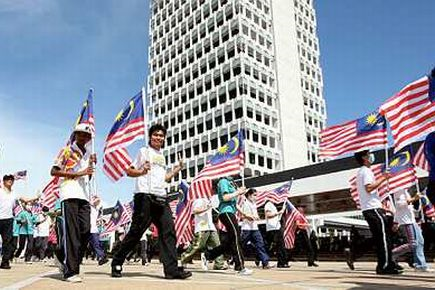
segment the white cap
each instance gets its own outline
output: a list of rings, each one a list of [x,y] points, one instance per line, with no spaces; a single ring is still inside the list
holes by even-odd
[[[79,124],[75,127],[74,132],[82,132],[87,133],[91,135],[93,135],[92,128],[91,130],[91,125],[83,123]]]

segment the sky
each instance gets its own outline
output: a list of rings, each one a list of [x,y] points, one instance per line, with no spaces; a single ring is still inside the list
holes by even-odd
[[[89,89],[94,88],[94,112],[96,120],[96,145],[100,160],[105,137],[113,123],[114,118],[130,98],[140,90],[147,76],[147,61],[149,2],[144,0],[95,0],[91,1],[27,0],[0,0],[0,175],[27,169],[29,173],[29,180],[16,182],[17,194],[31,196],[49,180],[49,172],[55,156],[67,139]],[[325,94],[328,113],[328,126],[357,118],[376,109],[386,99],[405,85],[429,72],[435,64],[435,43],[432,18],[435,13],[435,3],[431,0],[398,0],[316,0],[316,8]],[[107,205],[113,205],[117,199],[127,202],[132,197],[133,181],[127,178],[115,184],[109,181],[99,170],[97,177],[98,189]],[[136,155],[138,145],[132,147],[131,154]]]

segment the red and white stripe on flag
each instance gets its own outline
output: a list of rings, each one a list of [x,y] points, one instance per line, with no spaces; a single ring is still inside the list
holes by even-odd
[[[424,170],[429,171],[430,169],[430,167],[425,155],[424,149],[424,145],[425,143],[423,142],[416,153],[413,160],[413,164],[418,167]]]
[[[53,209],[56,202],[59,197],[59,192],[60,178],[58,177],[53,177],[45,187],[42,191],[41,204],[48,207],[48,208]]]
[[[285,218],[283,234],[285,248],[290,249],[294,247],[297,228],[296,220],[300,218],[303,222],[308,224],[308,221],[305,216],[300,213],[292,204],[291,206],[292,210],[287,209],[286,218]],[[286,206],[286,204],[283,205]]]
[[[322,158],[335,158],[341,155],[348,154],[358,151],[368,149],[372,149],[384,147],[387,142],[387,130],[375,130],[369,133],[359,135],[357,131],[357,119],[344,124],[328,127],[321,131],[321,139],[319,156]]]
[[[111,152],[105,153],[103,159],[103,172],[113,181],[118,181],[122,177],[123,177],[126,171],[132,164],[132,160],[128,153],[128,152],[125,148],[121,148]]]
[[[389,194],[402,189],[407,189],[415,185],[416,179],[415,168],[410,168],[409,170],[405,170],[391,176],[387,183],[386,181],[381,184],[378,188],[378,194],[383,201]],[[350,188],[350,194],[358,209],[361,209],[359,195],[356,184],[356,174],[349,180]],[[375,176],[375,181],[382,177],[383,173],[383,164],[373,165],[371,168]]]
[[[380,111],[386,118],[389,121],[394,141],[394,147],[398,150],[432,132],[435,131],[435,102],[431,102],[429,98],[429,78],[426,76],[409,84],[399,92],[388,100],[380,107]]]

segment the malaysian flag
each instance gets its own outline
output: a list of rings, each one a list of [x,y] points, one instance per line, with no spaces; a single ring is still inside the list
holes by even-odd
[[[111,216],[108,222],[106,223],[104,233],[109,233],[115,231],[118,227],[123,225],[131,221],[132,215],[132,208],[133,210],[132,202],[128,203],[125,205],[121,204],[121,202],[117,201]]]
[[[189,186],[186,181],[182,180],[179,185],[179,189],[181,196],[175,210],[175,228],[177,240],[177,245],[182,244],[186,245],[186,244],[190,243],[191,239],[193,235],[193,230],[191,226],[192,210],[192,203],[189,199],[189,195],[188,194],[189,190]]]
[[[124,175],[126,170],[131,166],[132,160],[125,148],[139,139],[144,139],[145,135],[145,121],[144,116],[143,93],[142,91],[131,99],[126,107],[117,114],[115,122],[106,139],[103,161],[103,172],[113,181],[117,181]]]
[[[27,178],[27,170],[22,170],[24,171],[19,171],[13,174],[15,181],[18,180],[26,180]]]
[[[425,149],[424,151],[425,143],[422,143],[414,157],[413,162],[414,165],[424,170],[429,171],[430,169],[430,167],[425,155]]]
[[[90,89],[88,95],[87,99],[83,104],[79,116],[76,121],[74,127],[80,124],[89,124],[93,133],[95,134],[95,122],[93,112],[93,89]],[[74,134],[72,134],[70,138],[70,142],[68,143],[72,143]]]
[[[17,199],[13,208],[13,215],[16,216],[20,213],[23,209],[20,202]]]
[[[53,209],[56,202],[59,197],[59,177],[53,177],[45,187],[42,191],[41,202],[44,206],[46,206],[51,209]]]
[[[404,148],[395,154],[394,155],[389,163],[389,170],[390,176],[389,180],[382,183],[377,190],[381,200],[384,200],[389,194],[401,189],[406,189],[415,185],[416,179],[415,170],[411,161],[412,159],[412,154],[410,146]],[[349,180],[351,197],[359,210],[361,208],[356,183],[356,174]],[[385,163],[371,166],[376,181],[385,174],[386,170]]]
[[[396,94],[385,102],[380,108],[381,113],[386,117],[390,124],[394,141],[394,145],[397,150],[425,136],[431,132],[435,131],[435,80],[434,76],[426,76],[414,82],[409,84]]]
[[[420,194],[420,201],[422,208],[423,206],[423,211],[426,216],[430,218],[434,218],[435,216],[435,209],[433,205],[430,201],[425,192],[421,193]]]
[[[295,240],[295,236],[298,226],[297,228],[296,220],[298,219],[302,219],[304,223],[308,224],[308,221],[305,216],[298,211],[290,201],[287,201],[284,206],[286,206],[285,217],[284,229],[283,234],[285,247],[288,249],[292,249],[294,246]]]
[[[243,169],[244,163],[244,139],[243,132],[239,131],[228,143],[221,147],[215,155],[210,158],[206,165],[192,181],[188,191],[187,196],[182,214],[180,212],[180,217],[177,216],[176,222],[177,242],[181,243],[186,241],[190,241],[193,236],[192,226],[190,222],[191,217],[192,205],[193,200],[200,198],[206,198],[210,199],[213,194],[212,181],[215,179],[233,175],[240,174]]]
[[[334,158],[343,154],[347,154],[366,149],[371,149],[385,147],[387,143],[387,134],[385,118],[375,111],[359,119],[348,122],[347,123],[326,128],[321,131],[320,153],[319,153],[321,158]]]
[[[257,192],[256,197],[256,206],[259,207],[263,206],[267,201],[271,201],[272,203],[277,204],[284,202],[289,198],[292,181],[290,181],[277,188],[270,190],[259,192]]]

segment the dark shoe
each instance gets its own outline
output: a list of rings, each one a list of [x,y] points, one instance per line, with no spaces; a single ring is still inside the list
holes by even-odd
[[[398,264],[396,263],[395,263],[393,268],[399,271],[399,272],[403,272],[404,270],[404,268]]]
[[[259,260],[255,260],[255,264],[258,268],[260,264],[260,261]]]
[[[180,280],[186,279],[192,276],[192,273],[188,271],[178,271],[178,272],[172,275],[165,275],[165,279],[182,279]]]
[[[393,267],[388,267],[384,269],[377,268],[376,270],[376,274],[383,275],[393,275],[402,274],[402,271],[400,271],[396,269]]]
[[[354,266],[354,262],[352,258],[351,253],[349,249],[345,249],[345,252],[346,262],[349,268],[349,269],[353,270],[355,269]]]
[[[277,268],[289,268],[291,267],[287,264],[282,264],[284,265],[279,264],[278,266],[277,264]]]
[[[318,267],[318,263],[317,265],[314,261],[313,263],[308,264],[308,267]]]
[[[118,265],[113,266],[112,264],[112,267],[111,276],[115,278],[121,278],[122,276],[122,266]]]
[[[9,263],[10,262],[3,262],[2,264],[1,262],[0,269],[11,269],[11,267]]]
[[[104,257],[98,261],[98,265],[100,266],[106,264],[109,260],[106,256]]]

